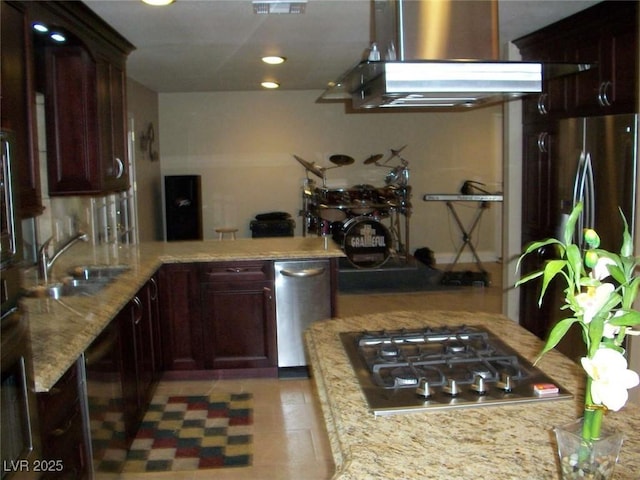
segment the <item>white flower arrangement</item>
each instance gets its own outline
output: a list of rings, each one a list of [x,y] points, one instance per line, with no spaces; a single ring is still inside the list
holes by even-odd
[[[559,258],[548,261],[543,269],[527,275],[517,282],[516,286],[538,278],[542,278],[542,287],[539,299],[540,305],[552,279],[560,275],[566,280],[565,301],[562,310],[571,310],[571,315],[559,321],[552,329],[536,362],[547,352],[556,346],[572,325],[579,324],[586,347],[586,356],[580,360],[587,376],[582,437],[586,442],[599,438],[603,416],[607,410],[619,411],[628,401],[628,389],[638,386],[640,379],[637,373],[629,369],[623,348],[625,335],[640,335],[633,327],[640,325],[640,313],[632,308],[640,286],[640,278],[635,272],[640,260],[633,255],[632,239],[623,214],[624,230],[620,255],[599,248],[600,238],[592,228],[583,231],[585,244],[584,253],[573,241],[576,222],[582,211],[582,204],[578,203],[570,215],[565,228],[563,241],[553,238],[533,243],[527,247],[518,262],[518,267],[525,256],[545,246],[555,246],[559,253]]]

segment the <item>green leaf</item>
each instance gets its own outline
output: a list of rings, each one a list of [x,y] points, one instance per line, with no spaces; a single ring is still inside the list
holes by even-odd
[[[602,339],[604,330],[604,317],[596,315],[588,325],[588,336],[587,349],[589,358],[592,358],[596,350],[598,349]]]
[[[577,291],[580,289],[579,281],[583,271],[582,262],[582,258],[581,253],[577,245],[572,244],[567,246],[566,253],[568,268],[568,275],[571,283]]]
[[[640,312],[633,310],[628,310],[621,315],[614,317],[608,321],[609,324],[615,326],[621,326],[630,327],[640,325]]]
[[[517,287],[527,282],[537,278],[543,275],[544,274],[544,270],[540,270],[535,272],[534,272],[523,277],[516,282],[515,285]]]
[[[550,332],[547,340],[542,350],[537,357],[534,363],[534,365],[538,362],[543,355],[554,348],[561,340],[573,324],[579,321],[577,318],[572,317],[561,320],[557,323],[554,326]]]
[[[623,298],[622,303],[625,308],[631,308],[637,296],[640,285],[640,277],[635,277],[627,286],[623,288]]]
[[[561,251],[564,251],[564,246],[556,238],[550,238],[545,240],[533,242],[529,244],[525,250],[521,255],[518,260],[516,266],[516,271],[519,271],[522,262],[525,257],[530,254],[538,251],[542,247],[554,244],[556,244],[560,247]]]
[[[583,207],[582,201],[576,204],[576,205],[570,215],[565,226],[564,235],[564,244],[568,246],[572,243],[572,238],[575,230],[575,226],[578,219],[582,211]]]
[[[622,218],[624,224],[623,241],[621,249],[621,256],[626,257],[633,255],[633,241],[629,232],[628,224],[623,212],[621,208],[619,208],[620,214]]]
[[[554,277],[560,272],[561,272],[566,265],[567,262],[564,260],[550,260],[545,266],[544,270],[544,274],[541,291],[539,299],[539,306],[541,303],[546,291],[549,284]]]

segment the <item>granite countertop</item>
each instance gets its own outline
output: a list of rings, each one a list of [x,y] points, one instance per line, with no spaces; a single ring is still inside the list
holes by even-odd
[[[530,361],[534,360],[543,345],[539,339],[512,321],[499,315],[465,312],[424,311],[420,312],[398,312],[332,319],[316,323],[307,330],[306,339],[312,370],[328,432],[336,468],[335,479],[476,479],[483,480],[496,479],[531,480],[560,478],[556,464],[556,450],[552,427],[570,422],[581,415],[584,376],[581,368],[556,351],[549,352],[537,366],[575,395],[573,399],[515,405],[502,405],[380,416],[375,416],[369,410],[339,337],[339,332],[389,328],[452,325],[478,325],[489,329]],[[640,406],[628,404],[621,411],[609,413],[605,418],[606,423],[620,429],[626,436],[614,478],[618,480],[638,480],[640,470]]]
[[[64,277],[71,267],[81,265],[129,265],[130,269],[95,295],[87,296],[67,296],[57,300],[46,298],[21,298],[21,307],[26,313],[30,326],[36,392],[48,391],[82,353],[157,270],[162,264],[219,261],[266,260],[344,257],[344,254],[334,242],[319,237],[276,237],[251,239],[174,242],[149,242],[131,246],[117,245],[94,246],[83,243],[77,244],[59,258],[52,272],[52,279]],[[35,283],[33,270],[24,274],[23,285],[29,286]]]

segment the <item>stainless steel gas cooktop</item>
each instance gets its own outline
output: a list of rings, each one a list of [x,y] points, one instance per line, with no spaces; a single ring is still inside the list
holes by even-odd
[[[420,411],[556,400],[573,398],[571,394],[494,335],[490,331],[462,325],[454,327],[446,327],[376,331],[347,332],[340,335],[342,341],[370,408],[375,415],[384,415]]]

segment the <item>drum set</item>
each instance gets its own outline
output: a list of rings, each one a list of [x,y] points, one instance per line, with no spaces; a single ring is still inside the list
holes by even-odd
[[[342,248],[351,264],[357,268],[376,268],[381,266],[393,257],[409,261],[409,227],[411,212],[411,188],[408,184],[409,178],[408,162],[399,155],[405,146],[397,150],[391,149],[391,154],[384,162],[380,162],[382,154],[371,155],[363,164],[389,168],[388,162],[396,158],[400,162],[388,172],[385,178],[385,186],[377,187],[367,184],[360,184],[347,188],[327,188],[325,172],[330,169],[354,164],[354,158],[344,155],[333,155],[328,159],[335,165],[330,167],[320,167],[295,155],[294,158],[305,167],[307,174],[302,190],[302,209],[299,214],[303,217],[303,235],[312,234],[323,236],[331,236]],[[322,180],[321,187],[309,176],[309,172]]]

